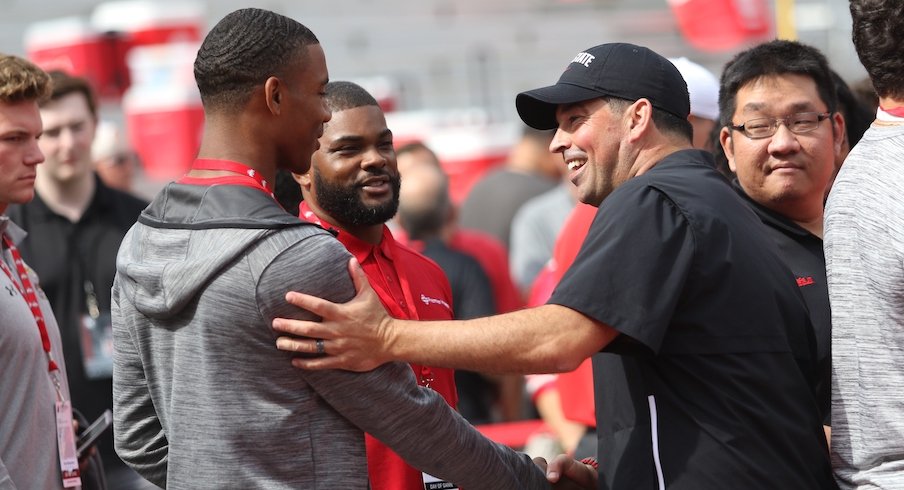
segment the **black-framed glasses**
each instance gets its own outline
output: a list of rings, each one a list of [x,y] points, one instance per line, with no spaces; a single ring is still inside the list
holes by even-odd
[[[750,119],[739,125],[728,124],[728,128],[743,132],[748,138],[755,139],[767,138],[775,134],[781,122],[793,133],[801,134],[813,131],[818,127],[820,122],[830,117],[830,112],[819,113],[815,112],[802,112],[783,117],[773,118],[767,117]]]

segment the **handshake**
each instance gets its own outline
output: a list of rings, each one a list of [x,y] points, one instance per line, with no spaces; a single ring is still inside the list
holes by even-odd
[[[534,458],[533,462],[545,472],[549,481],[554,489],[569,490],[595,490],[597,486],[597,461],[590,458],[579,461],[565,455],[558,455],[548,463],[544,458]]]

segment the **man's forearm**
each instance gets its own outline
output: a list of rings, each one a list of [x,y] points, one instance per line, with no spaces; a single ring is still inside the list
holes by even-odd
[[[301,369],[314,370],[339,369],[366,371],[389,361],[399,361],[489,373],[529,373],[562,372],[575,369],[588,356],[602,349],[619,334],[613,329],[565,306],[547,305],[500,315],[464,321],[417,321],[393,319],[387,313],[356,261],[351,260],[350,269],[356,290],[356,298],[340,304],[302,293],[291,292],[285,297],[288,303],[321,317],[321,322],[277,317],[273,322],[273,328],[282,333],[276,342],[278,349],[310,355],[293,359],[293,365]]]
[[[615,330],[568,308],[556,305],[546,305],[496,316],[461,321],[433,321],[427,322],[392,319],[388,335],[387,353],[392,359],[422,364],[492,373],[530,373],[563,372],[573,370],[587,357],[607,345],[617,334]]]

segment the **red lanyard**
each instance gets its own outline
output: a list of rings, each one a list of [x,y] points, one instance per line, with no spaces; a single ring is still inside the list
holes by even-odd
[[[898,107],[891,108],[889,109],[881,108],[881,110],[893,116],[897,117],[904,118],[904,106],[900,106]]]
[[[50,340],[34,287],[31,282],[23,261],[19,252],[10,239],[4,233],[3,241],[9,249],[11,253],[21,282],[21,286],[15,279],[12,272],[3,260],[0,260],[0,266],[26,301],[30,308],[39,330],[43,348],[47,355],[49,363],[49,373],[59,369],[52,356]]]
[[[228,171],[238,175],[207,178],[184,176],[178,182],[183,184],[198,185],[237,185],[255,188],[275,199],[273,187],[263,176],[260,172],[246,165],[234,161],[211,159],[196,159],[192,166],[192,170]]]

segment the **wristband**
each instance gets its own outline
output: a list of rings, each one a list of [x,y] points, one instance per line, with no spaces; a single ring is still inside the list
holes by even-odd
[[[579,461],[582,463],[586,465],[590,466],[594,469],[598,470],[599,466],[598,462],[595,458],[589,457],[588,457],[581,460]]]

